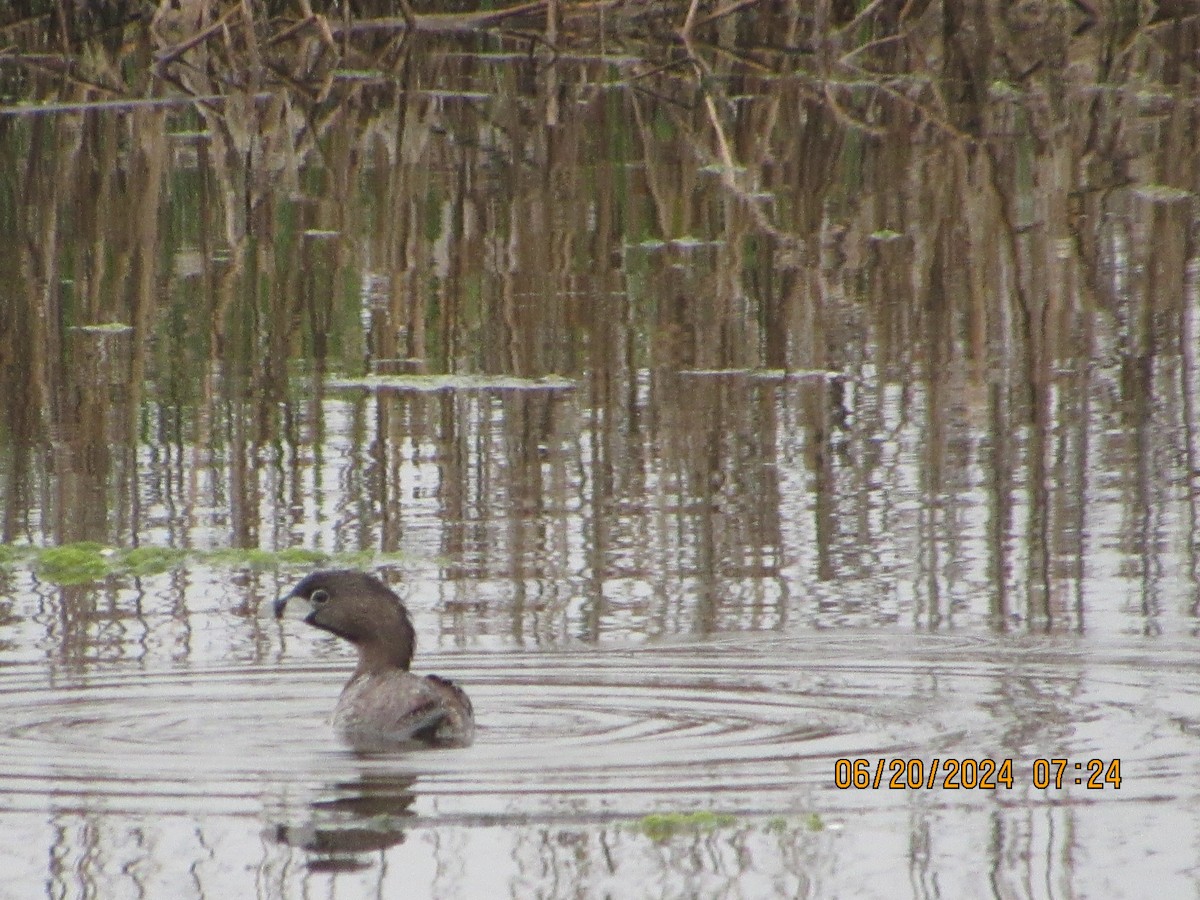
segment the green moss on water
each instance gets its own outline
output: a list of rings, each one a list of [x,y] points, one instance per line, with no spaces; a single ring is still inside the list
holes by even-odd
[[[663,842],[680,833],[708,832],[723,827],[728,827],[736,823],[737,819],[733,815],[708,811],[696,811],[684,813],[657,813],[647,815],[639,821],[638,826],[643,833],[654,842]]]
[[[366,551],[333,554],[319,550],[297,547],[274,551],[251,548],[224,548],[206,551],[190,551],[168,547],[145,546],[129,549],[111,548],[97,542],[80,542],[47,548],[30,548],[0,543],[0,568],[33,567],[45,580],[66,585],[94,582],[112,574],[139,577],[163,573],[190,563],[260,571],[335,566],[341,568],[367,568],[380,565],[400,565],[410,561],[406,555],[398,553],[384,554]]]
[[[159,574],[180,565],[187,557],[186,551],[173,548],[157,547],[138,547],[125,552],[121,559],[121,566],[124,571],[136,576]]]
[[[277,552],[278,561],[284,565],[317,565],[325,563],[330,559],[330,555],[325,552],[303,548],[288,548]]]
[[[288,548],[278,551],[272,551],[253,548],[223,548],[197,555],[201,561],[236,567],[246,567],[257,570],[274,570],[282,568],[296,568],[327,564],[333,562],[339,565],[352,565],[348,560],[358,560],[363,554],[339,554],[335,555],[322,551],[303,548]],[[373,558],[369,553],[364,556],[367,563]]]
[[[362,562],[361,565],[382,565],[400,566],[413,563],[413,555],[403,552],[381,552],[379,553],[368,553]]]
[[[989,86],[989,93],[993,99],[1006,99],[1011,100],[1019,98],[1023,96],[1022,92],[1018,87],[1011,83],[1000,79],[992,80]]]
[[[100,580],[112,572],[113,568],[110,558],[113,553],[100,544],[92,542],[80,542],[42,549],[36,552],[36,569],[46,580],[65,585],[83,584]]]
[[[246,562],[246,550],[234,548],[220,548],[214,550],[204,551],[197,554],[197,558],[206,563],[235,566]]]
[[[338,554],[333,560],[339,567],[350,568],[366,568],[374,564],[378,561],[388,561],[395,557],[394,561],[399,562],[402,554],[376,554],[371,551],[356,551]]]

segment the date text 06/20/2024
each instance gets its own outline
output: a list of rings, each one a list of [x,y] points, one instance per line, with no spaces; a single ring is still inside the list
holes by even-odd
[[[838,758],[834,765],[834,786],[840,789],[904,789],[982,790],[1013,789],[1017,776],[1013,776],[1017,766],[1012,759],[934,758],[930,760],[880,757],[874,760],[863,758]],[[1072,785],[1094,790],[1119,789],[1121,784],[1121,759],[1075,761],[1064,758],[1036,758],[1022,768],[1034,788],[1043,789],[1049,788],[1060,789]]]

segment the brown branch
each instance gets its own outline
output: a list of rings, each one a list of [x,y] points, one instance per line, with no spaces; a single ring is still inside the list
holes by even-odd
[[[235,5],[228,10],[211,25],[181,43],[156,54],[155,61],[160,66],[165,66],[176,60],[189,50],[205,41],[214,34],[222,30],[229,19],[242,11],[241,5]]]
[[[532,0],[503,9],[467,13],[417,14],[408,8],[409,15],[376,18],[330,26],[334,35],[380,30],[390,30],[405,29],[432,33],[480,30],[487,29],[514,18],[539,14],[550,15],[550,0]],[[558,4],[559,21],[582,14],[607,10],[621,5],[624,0],[593,0],[589,2],[567,5]]]
[[[734,1],[712,12],[695,23],[695,27],[701,27],[733,14],[744,8],[757,4],[761,0],[734,0]]]
[[[680,31],[682,37],[686,42],[690,36],[695,20],[700,0],[690,0],[688,10],[683,24]]]

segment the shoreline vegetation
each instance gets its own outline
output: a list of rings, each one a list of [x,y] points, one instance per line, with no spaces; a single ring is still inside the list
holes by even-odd
[[[530,112],[550,129],[565,125],[576,105],[618,88],[659,105],[677,129],[694,131],[706,169],[717,174],[721,190],[747,204],[757,226],[778,237],[762,210],[762,192],[747,178],[746,148],[764,147],[794,96],[821,110],[848,133],[875,141],[923,128],[959,144],[965,152],[1018,129],[1044,137],[1060,126],[1071,105],[1084,101],[1101,112],[1195,104],[1200,0],[1159,2],[1071,0],[986,1],[968,8],[929,0],[784,0],[521,0],[493,9],[473,9],[459,0],[438,4],[408,0],[361,0],[355,4],[299,0],[107,0],[83,4],[67,0],[16,0],[0,12],[0,138],[8,122],[34,114],[190,107],[211,126],[196,133],[203,138],[228,129],[234,142],[268,147],[272,116],[304,117],[291,150],[319,144],[331,124],[389,89],[423,102],[537,99]],[[473,87],[474,69],[503,60],[513,63],[512,81]],[[761,107],[751,118],[740,110]]]
[[[595,457],[563,451],[562,434],[598,435],[635,464],[702,472],[679,490],[702,498],[674,508],[707,524],[716,484],[750,507],[777,491],[775,449],[805,429],[757,404],[762,387],[807,378],[833,398],[803,407],[821,478],[836,470],[834,442],[889,415],[888,391],[855,393],[872,415],[842,416],[843,396],[875,377],[954,375],[944,409],[984,410],[1005,488],[1049,483],[1044,467],[1061,421],[1081,429],[1075,447],[1086,459],[1090,376],[1098,359],[1114,369],[1140,424],[1195,416],[1184,385],[1194,358],[1188,290],[1196,220],[1199,2],[922,2],[537,2],[489,10],[362,0],[351,19],[314,0],[165,0],[161,3],[17,0],[0,11],[0,218],[7,293],[0,314],[0,367],[3,542],[39,546],[98,539],[104,548],[140,544],[143,500],[185,489],[214,509],[236,508],[227,543],[250,546],[304,493],[329,424],[326,391],[353,396],[335,407],[353,423],[345,477],[363,497],[361,532],[386,550],[399,546],[409,508],[387,479],[418,457],[471,501],[516,479],[511,496],[543,497],[546,459],[556,491]],[[1033,494],[1029,558],[1049,572],[1053,492]],[[763,501],[760,519],[732,517],[731,547],[782,531],[779,509]],[[451,493],[452,548],[480,531]],[[957,433],[939,420],[930,425],[938,462],[956,452]],[[64,571],[107,572],[112,557],[93,547]],[[1072,516],[1086,466],[1061,466]],[[294,455],[277,470],[260,465],[279,443]],[[542,438],[514,440],[499,410]],[[1074,547],[1081,529],[1063,514],[1062,545]],[[643,497],[641,474],[627,480],[631,507]],[[604,500],[599,518],[624,516],[625,505]],[[1185,361],[1176,368],[1153,365],[1169,353]],[[139,449],[168,447],[148,463]]]
[[[823,0],[813,3],[754,0],[522,0],[495,8],[469,8],[470,4],[375,0],[336,4],[317,0],[109,0],[84,4],[65,0],[14,0],[0,16],[0,112],[21,112],[23,104],[45,99],[46,83],[58,85],[54,101],[82,108],[116,101],[163,102],[164,96],[205,100],[229,92],[285,87],[321,102],[338,82],[396,74],[422,36],[484,38],[547,66],[562,59],[623,58],[640,64],[626,70],[631,81],[645,81],[663,73],[682,75],[704,86],[726,59],[761,77],[806,74],[822,85],[828,100],[846,120],[875,134],[879,124],[862,117],[842,95],[871,87],[923,110],[938,126],[958,131],[963,125],[926,102],[929,80],[951,80],[962,97],[986,95],[995,84],[1017,91],[1042,78],[1075,78],[1082,68],[1112,82],[1156,59],[1162,84],[1186,86],[1194,77],[1200,0],[1148,3],[1125,0],[1033,0],[1018,4],[990,0],[969,10],[929,0]],[[706,89],[707,104],[723,99]],[[78,92],[72,101],[61,92],[69,87]]]

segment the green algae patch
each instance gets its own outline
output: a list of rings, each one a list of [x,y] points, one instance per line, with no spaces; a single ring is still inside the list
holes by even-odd
[[[32,569],[47,581],[62,585],[75,585],[95,582],[112,575],[139,577],[157,575],[189,565],[214,566],[263,572],[331,566],[342,568],[368,569],[377,566],[402,566],[411,563],[410,555],[400,553],[382,553],[368,550],[337,553],[299,547],[291,547],[276,551],[253,548],[222,548],[210,550],[188,550],[170,547],[144,546],[133,548],[110,547],[97,542],[79,542],[43,548],[0,544],[0,570]]]
[[[277,551],[264,550],[256,548],[224,548],[196,554],[198,561],[238,568],[243,567],[263,571],[321,565],[343,557],[358,558],[357,554],[346,554],[337,556],[321,551],[304,548],[287,548]]]
[[[730,814],[707,811],[696,811],[684,813],[656,813],[645,816],[638,823],[639,829],[651,840],[657,843],[665,841],[678,834],[711,832],[719,828],[736,825],[736,817]]]
[[[662,843],[680,835],[706,834],[741,823],[765,833],[779,836],[784,834],[797,835],[805,831],[814,833],[824,831],[827,826],[816,812],[802,818],[775,816],[768,819],[758,819],[740,820],[732,814],[707,811],[693,811],[672,813],[652,813],[632,823],[633,827],[655,843]]]
[[[303,548],[287,548],[277,553],[278,559],[282,565],[317,565],[327,563],[330,558],[329,554],[320,551]]]
[[[8,544],[0,543],[0,568],[7,568],[11,567],[30,552],[29,548]]]
[[[36,569],[46,580],[63,585],[73,585],[89,583],[102,579],[113,571],[111,558],[114,552],[100,544],[92,542],[80,542],[36,550]]]
[[[404,554],[395,553],[389,554],[382,554],[367,550],[338,553],[332,560],[340,567],[365,569],[377,564],[393,562],[398,563],[405,561],[408,557]]]
[[[135,576],[142,576],[158,574],[171,570],[184,562],[187,557],[187,552],[179,549],[163,547],[137,547],[124,552],[120,560],[120,566],[122,570]]]

